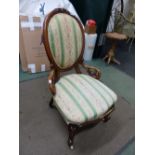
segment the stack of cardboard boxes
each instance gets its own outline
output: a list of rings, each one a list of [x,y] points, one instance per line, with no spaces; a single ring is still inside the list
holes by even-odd
[[[20,47],[19,47],[22,70],[25,71],[27,71],[33,73],[47,71],[50,69],[50,64],[46,54],[44,46],[41,42],[42,29],[41,23],[42,25],[41,18],[39,17],[30,17],[32,18],[31,21],[33,23],[30,23],[28,16],[20,16],[20,24],[19,29],[20,27],[19,39],[19,43]],[[37,24],[39,25],[37,26],[36,26]],[[40,26],[39,24],[40,23]]]

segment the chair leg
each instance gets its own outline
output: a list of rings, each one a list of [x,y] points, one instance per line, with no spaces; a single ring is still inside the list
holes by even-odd
[[[49,103],[50,108],[54,108],[53,101],[53,97],[52,97]]]
[[[106,55],[103,59],[104,60],[108,59],[107,60],[107,62],[109,65],[111,61],[112,61],[117,64],[120,65],[120,63],[115,57],[116,44],[117,43],[113,42],[112,46],[109,50]]]
[[[106,56],[102,59],[105,60],[108,58],[108,55],[104,55]]]
[[[111,60],[111,56],[109,56],[108,60],[108,64],[110,64]]]
[[[78,126],[70,124],[68,126],[69,137],[68,138],[68,145],[72,151],[74,148],[74,137],[77,132],[78,128]]]
[[[112,116],[108,115],[104,117],[103,121],[104,123],[108,122],[111,118],[111,117]]]
[[[112,61],[119,65],[120,65],[120,62],[115,58],[113,58]]]

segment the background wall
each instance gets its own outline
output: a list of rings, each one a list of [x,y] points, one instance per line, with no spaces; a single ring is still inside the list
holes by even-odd
[[[99,57],[102,49],[102,47],[98,46],[99,38],[99,34],[106,32],[106,30],[110,15],[113,2],[113,0],[70,0],[70,1],[74,6],[82,21],[85,26],[85,24],[86,20],[92,18],[90,19],[95,19],[97,23],[97,31],[98,35],[95,48],[93,57],[95,58]]]
[[[98,33],[102,31],[103,32],[105,32],[109,18],[110,13],[112,5],[113,0],[70,0],[70,1],[74,6],[80,17],[83,23],[85,24],[86,20],[92,18],[90,19],[95,19],[97,23],[97,31]]]
[[[127,17],[131,11],[131,10],[135,9],[135,5],[134,7],[135,3],[135,0],[123,0],[123,5],[124,3],[123,8],[123,14]],[[108,25],[107,26],[107,30],[105,31],[109,32],[113,31],[114,27],[114,23],[115,17],[113,16],[112,15],[109,19]],[[117,6],[118,8],[118,4],[120,3],[120,0],[114,0],[113,2],[112,11],[112,13]]]

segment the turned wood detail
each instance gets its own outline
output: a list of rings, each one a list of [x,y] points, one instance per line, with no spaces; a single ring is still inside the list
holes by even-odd
[[[75,134],[77,134],[79,127],[78,126],[73,124],[69,124],[68,127],[69,136],[68,139],[68,147],[69,145],[70,149],[74,149],[74,140]]]
[[[113,62],[120,65],[120,62],[115,58],[115,54],[117,45],[117,40],[126,40],[128,38],[125,34],[121,34],[116,32],[106,32],[105,35],[109,40],[110,38],[112,42],[112,46],[111,47],[103,59],[104,60],[108,59],[107,60],[108,65],[110,62]]]
[[[90,129],[88,128],[93,127],[96,125],[101,121],[103,121],[105,123],[109,121],[111,117],[111,113],[114,111],[115,107],[113,105],[102,117],[96,120],[89,121],[82,124],[77,125],[73,124],[69,124],[67,125],[69,134],[68,141],[68,145],[70,149],[74,149],[74,139],[76,135],[77,134],[82,131],[86,129]]]
[[[100,79],[101,77],[101,71],[97,68],[93,66],[91,66],[87,64],[85,64],[82,62],[81,64],[84,69],[86,69],[87,73],[91,76],[97,79]]]
[[[116,45],[116,41],[113,41],[112,44],[112,46],[103,59],[106,60],[107,58],[107,63],[110,64],[110,62],[113,62],[120,65],[120,63],[115,57]]]
[[[79,65],[76,65],[75,68],[76,73],[81,74],[82,73],[79,67]]]

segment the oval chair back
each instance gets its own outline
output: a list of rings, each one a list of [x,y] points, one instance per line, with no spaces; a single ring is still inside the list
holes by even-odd
[[[49,13],[46,17],[44,21],[43,28],[43,40],[47,55],[50,61],[51,65],[56,68],[63,71],[66,70],[72,69],[77,63],[82,61],[83,59],[84,46],[85,42],[83,26],[77,18],[69,13],[68,11],[62,8],[58,8]]]

